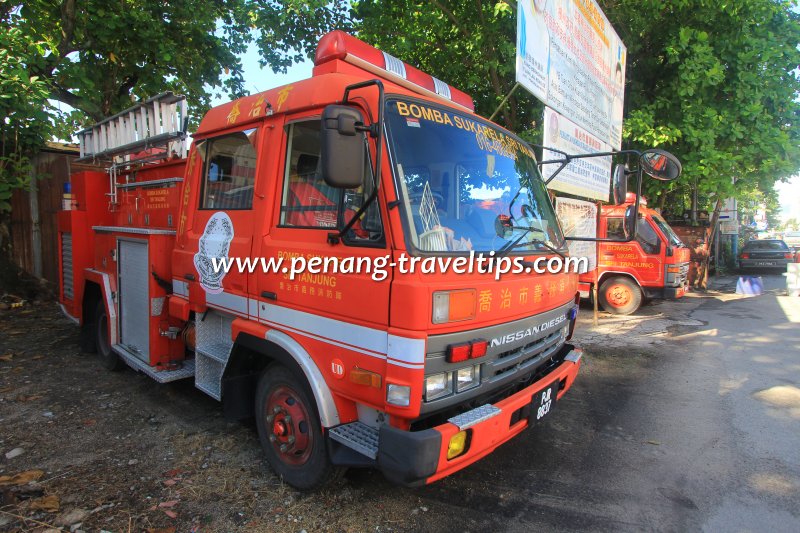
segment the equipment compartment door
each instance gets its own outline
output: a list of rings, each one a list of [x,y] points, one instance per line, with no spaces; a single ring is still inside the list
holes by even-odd
[[[120,322],[120,343],[140,359],[149,364],[149,319],[150,315],[148,287],[149,282],[148,261],[148,241],[118,239],[118,290]]]

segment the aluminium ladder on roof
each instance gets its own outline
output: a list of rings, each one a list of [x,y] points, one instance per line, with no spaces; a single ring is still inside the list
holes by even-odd
[[[188,120],[186,96],[165,92],[140,102],[126,110],[105,119],[77,133],[80,144],[80,160],[104,160],[113,161],[117,158],[122,158],[126,162],[131,162],[131,155],[149,151],[147,159],[168,158],[174,154],[182,158],[186,157],[187,145],[186,141]]]

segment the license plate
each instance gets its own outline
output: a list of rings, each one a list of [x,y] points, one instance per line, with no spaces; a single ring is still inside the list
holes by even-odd
[[[774,266],[775,264],[774,262],[764,261],[760,261],[756,263],[758,267],[759,266]]]
[[[556,381],[534,395],[531,403],[530,420],[530,425],[541,420],[552,412],[555,406],[560,385],[560,381]]]

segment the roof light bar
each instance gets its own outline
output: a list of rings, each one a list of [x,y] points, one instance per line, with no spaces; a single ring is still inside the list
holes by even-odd
[[[454,103],[474,112],[474,102],[469,95],[426,73],[386,53],[379,50],[340,30],[335,30],[325,35],[320,39],[316,52],[314,64],[318,66],[327,62],[338,59],[357,66],[377,75],[390,80],[415,92]]]

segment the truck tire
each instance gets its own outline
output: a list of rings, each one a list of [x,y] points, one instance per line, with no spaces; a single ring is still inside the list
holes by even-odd
[[[257,386],[255,402],[256,423],[260,441],[268,461],[274,472],[288,484],[299,490],[311,490],[321,487],[336,477],[337,471],[330,461],[316,406],[304,383],[283,365],[273,364],[264,369]]]
[[[642,292],[635,282],[626,277],[619,276],[608,278],[602,283],[598,292],[599,303],[605,311],[613,314],[624,315],[628,315],[638,310],[642,303],[643,297]]]
[[[116,353],[111,348],[108,332],[108,318],[104,303],[99,301],[93,316],[94,320],[93,330],[95,341],[96,351],[100,359],[103,366],[110,371],[120,371],[126,366]]]
[[[82,353],[87,354],[95,354],[97,351],[95,325],[94,320],[95,322],[94,316],[85,316],[84,319],[85,320],[84,325],[80,328],[79,337],[79,346]]]

